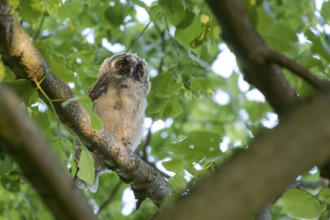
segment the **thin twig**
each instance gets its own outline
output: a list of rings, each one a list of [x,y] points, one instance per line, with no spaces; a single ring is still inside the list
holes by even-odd
[[[41,20],[38,26],[37,30],[34,35],[33,38],[34,41],[37,40],[38,36],[39,37],[44,21],[45,19],[45,15],[43,12]]]
[[[170,33],[169,25],[168,24],[166,16],[165,19],[166,28],[168,32],[169,37],[172,45],[176,52],[179,59],[177,60],[180,60],[180,54],[176,46]]]
[[[160,29],[156,24],[155,27],[156,29],[160,35],[161,43],[161,49],[162,55],[158,68],[158,74],[161,74],[162,73],[162,69],[164,64],[165,54],[166,49],[165,34],[165,30],[160,30]]]
[[[62,133],[60,132],[61,128],[61,122],[59,117],[55,109],[53,102],[62,101],[64,100],[60,99],[62,100],[56,99],[51,99],[42,88],[40,84],[41,84],[44,79],[46,75],[44,75],[44,76],[39,82],[36,80],[32,80],[35,84],[38,90],[44,97],[47,100],[48,104],[55,115],[55,117],[57,121],[57,125],[56,127],[58,138],[60,138],[62,137]],[[70,133],[72,133],[71,131]]]
[[[99,207],[99,209],[96,214],[99,215],[99,213],[107,207],[114,198],[120,187],[122,183],[122,182],[120,179],[116,184],[114,188],[108,198],[104,201],[103,202]]]
[[[152,135],[151,129],[154,122],[153,120],[148,130],[148,132],[146,138],[146,139],[143,146],[142,145],[142,149],[141,151],[143,155],[142,154],[142,158],[144,161],[148,161],[147,152],[147,147],[149,144],[151,140],[151,133]]]
[[[39,41],[42,41],[51,37],[55,36],[55,33],[51,33],[47,35],[45,35],[40,37]]]
[[[307,69],[295,61],[289,58],[282,54],[270,49],[271,50],[267,50],[266,56],[268,60],[273,62],[281,66],[286,68],[309,83],[316,89],[320,91],[324,91],[328,89],[329,89],[330,84],[328,81],[324,81],[318,78],[312,73]]]
[[[133,38],[133,42],[132,40],[127,50],[128,53],[132,47],[138,39],[142,36],[149,26],[150,25],[152,21],[150,20],[149,22],[139,34],[134,40]]]
[[[141,151],[139,153],[140,157],[151,166],[155,168],[164,178],[168,179],[172,176],[170,176],[161,170],[156,167],[155,163],[148,161],[148,157],[147,148],[148,147],[151,140],[152,134],[151,129],[154,122],[153,120],[150,127],[149,127],[145,142],[144,143],[142,147],[141,146]]]
[[[320,187],[329,186],[329,180],[325,179],[321,179],[321,180],[315,182],[299,181],[298,181],[291,186],[290,188],[304,188],[315,189]]]

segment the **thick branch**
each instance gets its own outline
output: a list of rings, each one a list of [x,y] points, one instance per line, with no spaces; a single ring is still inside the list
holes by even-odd
[[[210,8],[219,22],[221,27],[223,40],[228,44],[235,54],[240,62],[247,81],[253,85],[263,93],[270,104],[277,113],[281,116],[297,99],[296,93],[291,87],[282,74],[280,67],[267,61],[263,51],[269,51],[268,47],[258,34],[250,21],[250,20],[243,5],[243,0],[206,0]]]
[[[283,121],[279,126],[257,138],[250,144],[249,149],[239,153],[231,160],[222,167],[216,175],[201,183],[188,197],[181,200],[176,204],[161,215],[158,219],[202,219],[208,216],[208,219],[218,219],[222,217],[229,220],[248,219],[256,214],[269,202],[283,192],[283,190],[289,186],[299,174],[307,171],[314,166],[323,164],[330,156],[330,150],[329,146],[330,138],[330,94],[326,96],[320,97],[292,112],[287,120]]]
[[[73,101],[69,103],[66,107],[62,107],[61,102],[53,102],[57,114],[62,122],[68,126],[81,140],[88,149],[106,161],[106,165],[117,172],[121,179],[127,183],[130,183],[137,199],[141,202],[145,198],[151,199],[155,204],[159,205],[161,201],[167,194],[168,184],[154,168],[150,166],[142,160],[133,152],[129,150],[120,143],[110,134],[105,131],[98,131],[91,129],[90,117],[84,108]],[[47,64],[33,44],[14,16],[9,15],[9,10],[5,0],[0,0],[0,40],[0,51],[4,64],[10,67],[19,78],[26,78],[34,82],[38,82],[42,80],[41,86],[50,99],[65,100],[73,97],[73,94],[67,84],[57,78],[50,71]]]
[[[47,143],[37,128],[20,106],[20,102],[15,95],[2,85],[0,83],[0,142],[16,161],[20,166],[25,177],[29,180],[51,210],[57,219],[69,220],[74,219],[84,219],[88,220],[97,218],[81,192],[75,185],[72,179],[65,170],[51,150],[51,146]]]

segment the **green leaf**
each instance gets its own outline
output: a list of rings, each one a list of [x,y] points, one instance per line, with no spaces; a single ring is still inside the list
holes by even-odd
[[[330,189],[329,187],[325,187],[319,192],[318,197],[319,200],[324,202],[328,204],[330,204]]]
[[[182,114],[183,110],[183,109],[177,98],[173,98],[172,100],[168,101],[166,107],[163,112],[163,114],[164,118],[171,117],[171,118],[175,118],[181,114]]]
[[[324,58],[324,59],[329,60],[330,58],[330,47],[328,44],[319,33],[315,33],[311,30],[310,29],[306,30],[304,34],[308,39],[308,40],[312,41],[311,51],[314,53],[318,54]]]
[[[11,1],[7,1],[9,5],[12,10],[16,10],[20,4],[20,0],[9,0]]]
[[[65,137],[63,136],[59,136],[53,143],[53,148],[57,156],[63,163],[67,163],[68,161],[69,160],[67,154],[66,156],[67,150],[67,148],[71,148],[72,143]]]
[[[89,184],[94,184],[95,176],[94,160],[93,159],[89,151],[84,148],[82,148],[78,164],[79,170],[77,175],[80,179]]]
[[[151,80],[153,91],[157,91],[157,95],[160,96],[165,97],[169,97],[175,95],[177,95],[179,91],[181,88],[181,83],[180,83],[176,80],[174,75],[173,75],[172,71],[168,71],[167,73],[159,75]]]
[[[166,169],[173,172],[178,173],[183,173],[184,170],[183,161],[178,159],[173,159],[171,160],[162,162],[162,164],[164,167]]]
[[[165,119],[169,117],[174,118],[182,114],[183,110],[180,100],[179,94],[182,87],[181,81],[180,77],[175,78],[175,74],[174,76],[171,69],[165,74],[159,75],[152,80],[152,86],[153,90],[148,97],[148,101],[149,105],[154,107],[152,109],[148,108],[146,113],[153,115],[157,118]]]
[[[172,152],[174,157],[179,158],[186,160],[198,161],[205,157],[214,157],[218,156],[222,153],[219,148],[219,144],[221,141],[220,135],[214,132],[204,131],[195,131],[188,134],[184,139],[178,140],[174,143],[167,147],[168,151]]]
[[[164,15],[163,12],[164,12],[162,7],[161,7],[157,2],[153,4],[148,11],[150,19],[154,22],[159,23],[159,22]]]
[[[3,63],[1,59],[0,62],[0,81],[2,81],[5,77],[5,73],[6,73],[4,64]]]
[[[304,56],[299,60],[302,65],[308,68],[310,68],[317,67],[321,69],[324,68],[324,67],[320,59],[312,56],[313,55],[309,52],[304,55],[306,56]]]
[[[40,19],[42,15],[42,8],[41,1],[39,0],[22,0],[24,1],[20,1],[21,8],[19,12],[19,13],[23,20],[28,22],[32,24],[37,23]]]
[[[75,78],[73,73],[74,72],[70,70],[64,65],[58,61],[53,57],[48,60],[50,66],[52,70],[55,74],[57,76],[63,80],[67,82],[71,82],[75,80]]]
[[[183,29],[176,29],[175,34],[175,38],[187,49],[193,49],[191,46],[191,42],[192,42],[199,37],[203,30],[203,26],[199,18],[195,17],[193,21],[191,22],[189,26]]]
[[[187,180],[183,177],[183,174],[177,174],[175,175],[168,180],[169,183],[174,191],[179,192],[181,192],[185,190],[187,184]]]
[[[12,170],[14,162],[12,158],[9,156],[7,155],[3,158],[5,159],[0,159],[0,176],[2,176],[6,174],[7,173]]]
[[[20,182],[21,176],[20,172],[16,171],[11,171],[11,172],[1,177],[1,185],[7,190],[15,193],[20,191]]]
[[[46,8],[49,14],[52,15],[56,14],[62,2],[61,0],[45,0],[46,6]]]
[[[1,65],[0,70],[1,68],[0,73],[0,83],[1,81],[4,82],[11,82],[16,80],[16,77],[12,70],[7,66],[5,66],[1,61],[0,63],[0,67]]]
[[[95,20],[91,10],[90,10],[89,6],[85,4],[83,7],[83,11],[79,14],[79,19],[82,25],[86,27],[90,26],[94,26],[95,24]]]
[[[199,95],[204,94],[204,95],[209,94],[213,94],[214,92],[211,86],[210,82],[207,78],[203,77],[199,77],[195,79],[194,79],[191,85],[191,90]]]
[[[80,1],[66,1],[57,9],[57,13],[54,15],[58,16],[56,17],[63,20],[69,17],[73,17],[77,18],[78,16],[84,8],[84,3]]]
[[[321,13],[321,14],[328,22],[329,24],[330,14],[330,2],[328,1],[329,2],[325,2],[322,4]]]
[[[170,1],[160,0],[159,3],[163,8],[164,10],[164,14],[169,23],[173,25],[177,28],[185,28],[190,25],[190,24],[194,19],[195,15],[191,9],[186,5],[188,2],[175,1],[171,0]]]
[[[91,118],[91,127],[94,129],[98,130],[102,130],[104,127],[102,119],[93,111],[93,104],[89,96],[85,95],[78,95],[80,96],[76,96],[62,103],[62,107],[66,107],[70,102],[75,101],[80,104],[83,105],[89,114]]]
[[[132,2],[133,2],[137,5],[147,10],[149,10],[149,9],[145,2],[140,0],[132,0]]]
[[[298,218],[310,219],[314,219],[320,216],[322,211],[322,208],[317,199],[314,198],[314,196],[307,192],[302,190],[297,189],[293,189],[284,193],[282,197],[281,198],[281,203],[283,203],[283,207],[284,211],[285,211],[292,216]]]
[[[28,80],[24,79],[20,79],[13,82],[5,82],[5,84],[9,86],[12,90],[13,89],[16,94],[23,100],[27,107],[28,106],[29,106],[37,101],[38,99],[37,89],[31,85],[33,84]]]
[[[124,15],[122,12],[123,8],[122,4],[116,1],[113,6],[109,6],[104,13],[104,15],[106,19],[109,23],[115,27],[117,27],[121,25],[124,19]]]
[[[156,97],[157,96],[151,94],[151,95],[148,99],[148,101],[149,105],[153,105],[153,109],[149,108],[147,110],[147,115],[152,115],[157,119],[165,119],[170,118],[168,117],[175,118],[179,116],[179,115],[183,113],[183,109],[177,97],[166,98],[162,98]]]
[[[288,24],[284,22],[276,22],[272,24],[274,25],[269,26],[265,32],[264,36],[268,43],[275,49],[283,51],[288,51],[293,50],[294,52],[295,48],[294,45],[297,43],[298,39],[296,34]]]
[[[270,27],[269,26],[273,24],[273,14],[271,10],[269,10],[269,7],[265,5],[264,7],[249,7],[250,10],[249,11],[252,17],[252,19],[257,26],[257,30],[261,32],[266,29]]]
[[[185,90],[184,95],[184,96],[187,101],[191,101],[193,97],[193,95],[191,91],[189,90]]]

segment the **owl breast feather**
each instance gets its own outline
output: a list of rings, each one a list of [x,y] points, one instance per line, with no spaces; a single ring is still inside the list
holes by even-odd
[[[108,87],[106,91],[95,100],[94,101],[94,112],[98,114],[102,119],[104,123],[104,127],[108,132],[116,137],[120,141],[127,146],[132,150],[136,149],[141,139],[143,126],[144,114],[147,104],[145,96],[141,94],[137,91],[133,91],[129,89],[125,88],[125,89],[113,86],[115,87]]]

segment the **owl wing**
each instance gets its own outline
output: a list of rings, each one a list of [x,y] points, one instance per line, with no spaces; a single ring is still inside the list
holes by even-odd
[[[104,75],[97,80],[87,92],[87,93],[91,99],[93,101],[97,99],[105,92],[106,92],[108,85],[111,79],[110,78],[108,74]]]

